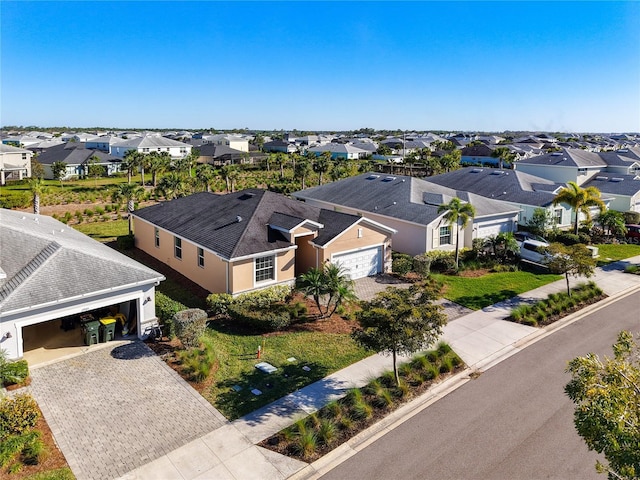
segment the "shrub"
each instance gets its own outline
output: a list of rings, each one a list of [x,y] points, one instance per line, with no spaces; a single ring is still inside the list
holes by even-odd
[[[118,248],[122,250],[129,250],[134,248],[135,246],[135,239],[133,234],[126,234],[128,235],[124,235],[118,236],[116,240]]]
[[[563,244],[568,246],[577,244],[581,243],[579,235],[571,233],[563,232],[556,236],[555,241]]]
[[[13,397],[6,397],[0,401],[0,439],[10,435],[19,435],[34,426],[40,417],[40,412],[36,403],[32,396],[25,394],[20,394]]]
[[[177,312],[188,309],[187,307],[181,303],[174,300],[165,295],[160,292],[156,292],[155,297],[156,316],[160,319],[165,329],[165,333],[171,338],[176,336],[174,323],[173,321],[173,317]]]
[[[413,258],[413,263],[412,267],[414,271],[420,275],[425,277],[429,275],[431,266],[431,258],[426,254],[421,254]]]
[[[228,307],[233,303],[234,299],[231,294],[223,293],[214,293],[207,296],[206,301],[209,309],[212,315],[226,315],[228,312]]]
[[[399,275],[405,275],[412,271],[413,265],[413,259],[410,255],[404,254],[399,254],[395,253],[392,263],[392,271]]]
[[[455,252],[439,251],[432,251],[425,254],[431,259],[430,268],[431,271],[440,272],[448,272],[455,271]]]
[[[331,445],[335,439],[337,434],[337,427],[335,422],[327,419],[322,419],[318,428],[317,436],[321,443],[327,446]]]
[[[246,306],[252,308],[266,308],[277,302],[284,302],[291,293],[291,287],[286,285],[278,285],[259,290],[238,295],[234,300],[234,304]]]
[[[625,224],[640,224],[640,212],[632,211],[626,211],[624,212],[623,212]]]
[[[28,364],[26,360],[22,360],[11,362],[5,361],[4,352],[0,353],[0,384],[5,386],[15,384],[22,384],[29,374]]]
[[[299,319],[305,317],[307,313],[307,306],[302,302],[298,301],[294,303],[287,306],[287,309],[289,313],[291,318]]]
[[[185,348],[194,348],[198,346],[200,337],[205,333],[208,318],[206,312],[200,309],[193,308],[180,311],[174,314],[172,319],[175,327],[175,333],[182,343]]]

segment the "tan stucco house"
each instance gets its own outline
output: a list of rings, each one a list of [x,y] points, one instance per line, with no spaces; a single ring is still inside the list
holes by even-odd
[[[365,217],[342,213],[311,206],[276,193],[257,189],[249,189],[224,195],[204,192],[143,208],[133,214],[136,246],[211,292],[237,294],[279,284],[292,284],[298,275],[326,262],[339,263],[353,279],[388,271],[391,266],[391,237],[395,230]]]

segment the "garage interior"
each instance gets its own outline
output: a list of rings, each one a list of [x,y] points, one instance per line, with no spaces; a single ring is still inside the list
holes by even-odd
[[[124,322],[119,320],[115,322],[115,334],[112,340],[127,340],[137,337],[136,314],[135,300],[134,301],[86,312],[22,327],[23,351],[23,357],[31,367],[52,362],[60,359],[79,354],[107,345],[109,341],[101,342],[99,332],[94,340],[86,341],[86,335],[81,324],[81,317],[91,316],[95,321],[105,318],[111,318],[115,314],[121,314],[117,318],[123,318]],[[125,336],[123,334],[123,323],[132,329],[131,335]],[[126,327],[124,331],[128,333]]]

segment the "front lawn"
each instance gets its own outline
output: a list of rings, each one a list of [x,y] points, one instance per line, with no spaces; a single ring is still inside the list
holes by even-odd
[[[128,220],[124,219],[123,220],[107,221],[99,221],[74,225],[73,228],[101,242],[108,242],[115,241],[117,236],[123,236],[128,234]]]
[[[489,273],[481,276],[470,277],[455,275],[432,274],[433,278],[445,285],[443,296],[452,301],[474,310],[478,310],[487,306],[506,300],[524,292],[564,278],[560,275],[545,273],[536,273],[524,271],[509,272]]]
[[[640,255],[640,245],[632,244],[599,244],[595,247],[598,247],[599,251],[598,265],[603,265],[612,262]]]
[[[213,376],[213,383],[205,387],[195,385],[204,397],[228,418],[233,419],[243,416],[294,391],[319,380],[374,353],[357,346],[348,333],[331,333],[315,331],[305,331],[264,335],[248,335],[231,331],[223,323],[213,321],[205,336],[205,344],[209,344],[217,360],[217,370]],[[277,368],[276,372],[269,374],[260,371],[254,367],[258,362],[267,362]],[[261,346],[261,358],[257,359],[257,349]],[[255,389],[262,391],[259,396],[250,392]]]

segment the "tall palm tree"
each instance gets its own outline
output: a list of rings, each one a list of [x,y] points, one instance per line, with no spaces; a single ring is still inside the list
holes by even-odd
[[[226,183],[227,193],[230,193],[234,191],[235,182],[236,182],[239,176],[240,172],[238,166],[229,164],[222,167],[221,172],[224,178]]]
[[[507,147],[496,147],[491,154],[492,157],[498,159],[500,169],[503,169],[504,165],[504,162],[508,162],[512,165],[517,155]]]
[[[470,203],[464,202],[459,197],[453,197],[449,203],[441,204],[438,208],[438,213],[445,212],[444,218],[450,227],[456,226],[455,261],[457,270],[459,266],[459,244],[460,230],[464,230],[468,223],[475,215],[475,208]]]
[[[115,203],[119,203],[125,199],[127,203],[128,217],[129,235],[133,234],[132,227],[132,213],[134,209],[135,201],[143,197],[145,191],[143,187],[134,184],[126,183],[120,183],[112,194],[112,201]]]
[[[154,189],[157,185],[157,178],[158,174],[165,172],[169,170],[171,165],[171,158],[168,152],[153,152],[148,155],[148,168],[152,175],[152,182]]]
[[[217,176],[217,173],[212,165],[204,163],[206,164],[199,164],[196,168],[196,176],[198,183],[204,186],[206,191],[209,192],[211,191],[211,184]]]
[[[301,180],[301,186],[302,190],[306,189],[306,179],[311,173],[313,171],[311,162],[305,157],[301,157],[296,163],[294,170],[294,174],[295,178]]]
[[[173,171],[161,179],[158,185],[157,190],[164,196],[166,200],[170,200],[187,195],[188,193],[188,184],[186,181],[186,177],[181,172]]]
[[[574,233],[578,235],[579,227],[579,215],[583,214],[588,222],[591,218],[590,208],[595,207],[601,212],[606,210],[606,206],[601,199],[601,193],[596,187],[592,186],[584,188],[580,187],[576,182],[568,181],[566,187],[562,188],[555,197],[553,201],[554,206],[563,203],[568,205],[574,210],[575,216]]]
[[[33,204],[34,214],[39,215],[40,213],[40,197],[47,192],[48,188],[44,183],[42,178],[35,177],[29,182],[29,186],[30,190],[33,195]]]
[[[138,168],[139,164],[139,158],[142,154],[134,149],[125,151],[127,152],[124,155],[123,160],[121,164],[121,169],[127,169],[128,183],[131,183],[132,175],[133,170]]]
[[[321,155],[315,158],[312,165],[314,172],[319,173],[319,185],[322,185],[323,181],[323,175],[329,171],[332,165],[331,158],[331,152],[326,151],[321,154]]]

